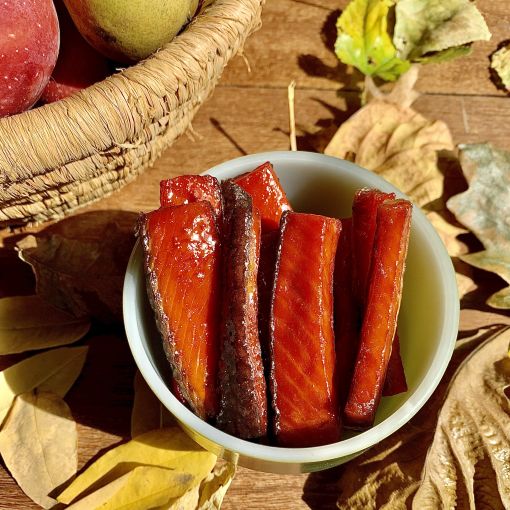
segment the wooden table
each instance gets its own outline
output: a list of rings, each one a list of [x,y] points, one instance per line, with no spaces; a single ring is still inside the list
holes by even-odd
[[[245,57],[251,68],[250,73],[244,59],[238,56],[231,62],[213,96],[203,106],[193,122],[193,136],[185,136],[163,154],[154,167],[122,190],[79,212],[94,213],[103,220],[157,207],[159,180],[184,173],[197,173],[226,160],[249,153],[289,148],[288,128],[287,87],[291,80],[296,80],[296,114],[299,149],[321,151],[339,124],[358,108],[360,75],[338,62],[331,49],[335,38],[335,21],[346,0],[270,0],[265,7],[262,29],[251,38],[245,47]],[[510,13],[506,0],[479,0],[477,4],[485,16],[493,36],[490,42],[476,44],[471,56],[445,64],[424,66],[417,87],[422,94],[416,103],[416,109],[429,117],[443,120],[449,125],[456,143],[489,141],[502,148],[509,148],[510,99],[489,80],[488,57],[498,44],[509,37]],[[128,436],[134,366],[120,329],[96,326],[89,336],[91,351],[84,373],[66,398],[79,424],[79,445],[80,467],[105,448]],[[224,509],[333,508],[338,497],[337,483],[344,467],[313,475],[279,476],[240,469],[224,502]],[[492,311],[483,303],[490,293],[503,286],[500,278],[475,270],[474,275],[479,288],[462,301],[461,330],[468,330],[496,322],[510,323],[509,314]],[[30,274],[9,248],[0,248],[0,296],[30,293],[34,284]],[[0,508],[38,509],[20,490],[4,468],[0,466]],[[2,359],[2,366],[12,363],[17,357]],[[5,245],[9,244],[10,232],[3,232]]]

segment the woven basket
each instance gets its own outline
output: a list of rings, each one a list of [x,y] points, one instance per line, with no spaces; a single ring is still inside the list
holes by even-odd
[[[36,223],[61,217],[79,207],[113,192],[132,180],[146,168],[152,165],[161,152],[186,130],[201,104],[210,95],[230,58],[241,50],[248,35],[260,26],[260,17],[263,0],[215,0],[174,40],[148,59],[68,98],[0,121],[0,225]]]

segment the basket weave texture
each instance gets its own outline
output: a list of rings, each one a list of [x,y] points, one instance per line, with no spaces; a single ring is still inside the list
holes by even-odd
[[[212,92],[230,58],[242,49],[246,38],[260,26],[260,17],[263,0],[217,0],[196,17],[180,35],[148,59],[68,98],[27,112],[0,120],[0,225],[36,223],[61,217],[79,207],[113,192],[132,180],[155,161],[162,151],[186,130],[199,107]]]

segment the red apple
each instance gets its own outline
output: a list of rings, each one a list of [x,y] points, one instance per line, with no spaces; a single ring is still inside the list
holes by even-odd
[[[62,99],[103,79],[110,74],[109,64],[107,59],[86,42],[77,29],[62,2],[56,0],[55,5],[57,9],[61,33],[61,47],[56,66],[50,79],[40,99],[47,104]]]
[[[0,117],[19,113],[29,108],[39,99],[54,69],[58,54],[60,37],[58,20],[55,8],[52,0],[1,0],[0,5]]]

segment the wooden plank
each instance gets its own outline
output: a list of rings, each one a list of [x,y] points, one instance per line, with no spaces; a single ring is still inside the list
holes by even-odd
[[[353,90],[362,79],[361,73],[350,70],[336,59],[333,50],[336,33],[335,22],[341,9],[347,5],[348,0],[273,0],[267,2],[264,8],[262,29],[250,38],[245,47],[244,54],[250,63],[252,72],[248,73],[243,59],[238,57],[231,62],[224,74],[222,84],[264,87],[287,86],[292,79],[296,80],[299,87],[338,90]],[[510,13],[507,0],[478,0],[477,5],[484,16],[493,35],[490,42],[477,42],[471,55],[448,63],[424,65],[418,87],[421,92],[505,96],[504,92],[498,90],[490,79],[488,58],[501,42],[509,38]]]
[[[161,179],[184,173],[198,173],[229,159],[256,152],[289,149],[287,97],[286,89],[248,89],[241,87],[220,87],[215,92],[213,98],[202,107],[193,124],[197,137],[195,142],[184,136],[164,153],[154,166],[122,190],[82,210],[116,209],[134,211],[145,211],[157,207],[159,198],[158,186]],[[456,143],[466,143],[490,141],[497,146],[504,148],[508,142],[508,131],[501,126],[510,125],[510,101],[500,97],[452,96],[437,94],[421,96],[416,103],[416,109],[431,118],[443,120],[449,125]],[[296,90],[296,119],[298,127],[298,148],[305,150],[322,150],[338,126],[359,107],[359,96],[355,93],[344,93],[322,90]]]

